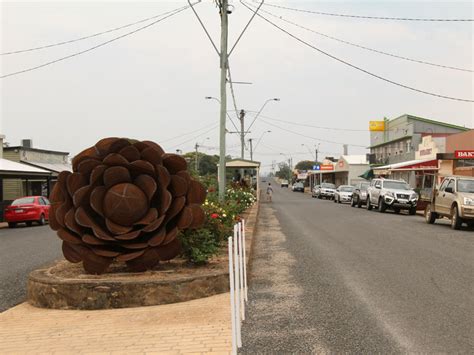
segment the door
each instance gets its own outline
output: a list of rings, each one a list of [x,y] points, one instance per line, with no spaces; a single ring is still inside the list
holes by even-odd
[[[445,179],[441,185],[436,195],[436,202],[435,200],[436,208],[436,212],[448,215],[450,214],[450,198],[449,193],[445,191],[447,187],[450,187],[454,185],[454,180],[452,179]]]
[[[382,182],[380,180],[376,180],[378,181],[375,181],[374,188],[372,189],[371,196],[371,201],[373,204],[377,204],[379,199],[382,186]]]

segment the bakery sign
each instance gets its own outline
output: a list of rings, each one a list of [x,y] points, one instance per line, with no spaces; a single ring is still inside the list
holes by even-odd
[[[474,159],[474,150],[455,150],[454,155],[455,159]]]

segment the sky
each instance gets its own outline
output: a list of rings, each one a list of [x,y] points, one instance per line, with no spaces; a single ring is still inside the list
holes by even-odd
[[[11,145],[18,145],[22,139],[32,139],[35,147],[70,152],[72,156],[104,137],[113,136],[152,140],[162,145],[167,152],[192,151],[197,142],[201,152],[218,154],[219,103],[214,100],[205,100],[206,96],[219,97],[219,58],[192,11],[188,9],[139,32],[78,56],[29,72],[0,79],[1,133]],[[233,81],[252,82],[234,85],[237,108],[247,110],[247,127],[259,109],[271,97],[281,101],[269,101],[246,137],[254,139],[254,144],[263,136],[254,153],[254,160],[261,161],[265,171],[271,164],[292,157],[294,162],[314,159],[315,146],[319,147],[319,158],[343,154],[343,144],[349,144],[349,154],[366,154],[369,143],[368,121],[410,114],[474,128],[473,104],[430,96],[393,85],[353,69],[302,44],[256,16],[229,58]],[[299,38],[339,58],[392,81],[442,95],[470,99],[474,98],[472,73],[430,66],[381,55],[335,41],[282,21],[287,20],[321,33],[382,51],[433,63],[469,69],[473,68],[473,26],[468,22],[417,22],[359,19],[319,15],[281,9],[265,5],[263,9],[278,17],[262,14]],[[107,30],[185,6],[188,1],[64,1],[1,2],[0,49],[2,53],[65,41]],[[474,18],[472,2],[408,1],[267,1],[266,3],[315,11],[377,16],[439,18]],[[145,25],[149,22],[78,42],[37,51],[0,56],[0,76],[34,66],[84,50]],[[218,47],[220,42],[220,19],[213,0],[204,0],[195,7]],[[240,2],[229,1],[234,6],[229,18],[229,43],[231,48],[252,14]],[[227,153],[236,158],[241,154],[238,134],[227,134]],[[234,108],[228,91],[228,110]],[[226,129],[236,131],[229,120]],[[230,111],[230,115],[238,125],[235,113]]]

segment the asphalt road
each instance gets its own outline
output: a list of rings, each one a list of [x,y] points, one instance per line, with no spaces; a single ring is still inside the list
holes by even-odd
[[[312,198],[308,195],[276,187],[272,203],[262,203],[251,270],[247,319],[243,326],[243,346],[241,353],[403,353],[409,352],[430,353],[474,353],[474,230],[452,231],[446,223],[427,225],[421,216],[396,215],[390,212],[384,214]]]
[[[61,244],[60,240],[48,226],[44,226],[22,227],[21,224],[18,228],[12,229],[6,228],[0,229],[0,312],[24,301],[26,296],[26,282],[29,273],[33,270],[46,265],[58,259],[62,259]]]

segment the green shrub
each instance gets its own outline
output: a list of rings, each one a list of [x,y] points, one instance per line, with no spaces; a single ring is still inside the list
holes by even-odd
[[[180,234],[180,238],[182,245],[184,256],[191,262],[197,264],[203,264],[207,262],[209,258],[213,256],[218,252],[220,243],[215,237],[213,232],[205,227],[197,230],[188,230]]]

